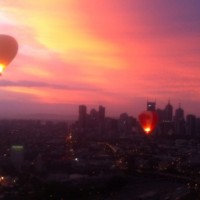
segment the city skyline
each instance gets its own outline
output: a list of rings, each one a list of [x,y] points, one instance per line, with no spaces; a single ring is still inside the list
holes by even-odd
[[[158,107],[164,107],[169,98],[175,109],[180,102],[186,113],[200,116],[200,94],[198,90],[200,83],[199,77],[200,71],[199,43],[200,39],[200,30],[199,26],[200,20],[200,2],[196,0],[181,0],[165,1],[157,0],[149,1],[133,0],[101,1],[60,0],[56,1],[46,0],[39,2],[31,0],[27,2],[22,0],[14,1],[9,0],[1,2],[0,16],[1,34],[12,35],[18,41],[19,49],[17,56],[0,78],[0,116],[28,115],[38,113],[45,113],[66,115],[72,115],[77,112],[78,105],[84,104],[91,108],[101,105],[106,106],[108,116],[119,116],[121,112],[126,112],[130,115],[137,116],[145,107],[147,99],[152,100],[156,99]]]
[[[159,120],[164,120],[163,117],[169,121],[174,121],[176,117],[177,113],[182,113],[183,119],[186,119],[188,115],[189,116],[194,116],[198,118],[200,118],[200,116],[190,112],[186,113],[184,107],[180,105],[180,102],[178,106],[174,106],[169,100],[162,107],[158,106],[156,101],[149,101],[147,100],[145,104],[141,110],[137,113],[138,112],[131,112],[127,110],[124,110],[116,115],[112,115],[108,112],[110,108],[103,106],[105,105],[97,105],[89,106],[84,104],[76,105],[76,107],[75,111],[70,114],[65,112],[63,115],[62,112],[58,113],[59,114],[53,113],[47,113],[43,112],[37,113],[38,112],[32,113],[20,113],[12,115],[4,115],[4,116],[0,114],[0,119],[24,119],[53,120],[57,120],[61,121],[65,120],[74,121],[79,120],[80,114],[80,107],[83,108],[85,115],[91,115],[91,113],[100,112],[97,110],[102,110],[101,112],[104,117],[112,118],[114,119],[118,119],[121,115],[125,115],[124,114],[128,116],[133,117],[138,120],[139,115],[145,111],[156,111],[159,117]],[[59,108],[62,109],[62,107]]]
[[[188,115],[189,116],[192,116],[199,117],[192,113],[185,113],[185,109],[179,103],[179,106],[175,107],[174,106],[169,100],[164,107],[158,107],[156,101],[148,101],[147,99],[146,104],[143,109],[143,110],[140,111],[139,115],[145,111],[150,111],[157,112],[158,116],[159,114],[161,118],[159,120],[164,120],[171,121],[177,120],[177,117],[181,119],[186,119]],[[100,110],[101,109],[103,108],[104,112],[104,117],[120,117],[120,115],[127,114],[132,117],[137,118],[138,118],[138,116],[137,114],[133,115],[131,115],[126,111],[125,110],[117,116],[110,116],[106,114],[107,108],[103,106],[105,105],[98,105],[94,107],[89,107],[86,105],[82,104],[77,106],[77,119],[79,120],[80,115],[91,115],[91,113],[96,112],[98,113]],[[163,119],[162,118],[163,116],[165,118]]]

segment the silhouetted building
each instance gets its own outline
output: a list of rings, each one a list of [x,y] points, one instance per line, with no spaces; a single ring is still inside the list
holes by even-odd
[[[196,118],[196,136],[198,136],[199,138],[200,134],[200,118]]]
[[[98,112],[99,118],[98,120],[99,124],[99,132],[101,135],[105,133],[105,107],[104,107],[100,105],[99,108],[99,114]]]
[[[165,115],[164,113],[165,116],[164,117],[165,122],[166,121],[172,121],[173,115],[173,108],[171,104],[170,103],[169,101],[164,110]]]
[[[174,119],[175,127],[175,133],[178,135],[185,135],[186,130],[185,123],[184,115],[184,111],[180,106],[177,110],[176,108]]]
[[[174,133],[174,122],[172,121],[173,115],[173,109],[172,105],[168,102],[168,103],[163,110],[161,109],[157,109],[156,111],[158,115],[159,120],[158,133],[159,135],[168,136],[173,135]]]
[[[156,102],[151,102],[147,101],[147,111],[155,111],[156,109]]]
[[[85,128],[86,127],[87,115],[87,107],[84,105],[80,105],[79,108],[79,120],[78,120],[80,128]]]
[[[134,121],[135,120],[131,117],[127,115],[129,114],[126,113],[124,113],[120,115],[119,122],[119,129],[120,135],[127,136],[125,135],[130,135],[132,133],[132,129]]]
[[[98,123],[98,118],[99,114],[98,111],[97,111],[94,109],[93,108],[90,112],[89,120],[87,121],[89,121],[88,125],[91,127],[89,128],[93,127],[93,128],[97,127]]]
[[[161,123],[165,118],[165,114],[164,110],[158,108],[156,111],[158,115],[159,123]]]
[[[187,114],[186,121],[186,134],[190,136],[195,136],[196,134],[196,116],[194,115],[189,114],[188,116]]]
[[[106,135],[109,137],[114,137],[116,138],[118,131],[118,119],[110,118],[111,117],[106,117],[105,121],[105,125]]]
[[[163,135],[168,136],[174,135],[174,122],[170,121],[164,121],[160,123],[159,126],[159,135]]]
[[[176,121],[179,120],[184,120],[184,111],[180,106],[177,110],[176,108],[174,120]]]

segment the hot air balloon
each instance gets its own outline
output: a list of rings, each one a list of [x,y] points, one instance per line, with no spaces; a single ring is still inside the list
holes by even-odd
[[[138,118],[139,118],[139,123],[140,121],[141,126],[143,129],[145,133],[146,134],[148,135],[152,133],[152,132],[155,128],[158,122],[158,116],[156,112],[154,111],[145,111],[141,113]]]
[[[2,34],[0,34],[0,76],[10,62],[13,60],[17,53],[18,49],[18,44],[16,40],[11,36]]]

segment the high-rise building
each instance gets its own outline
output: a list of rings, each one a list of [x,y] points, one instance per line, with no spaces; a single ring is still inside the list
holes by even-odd
[[[174,133],[174,122],[172,121],[173,113],[173,109],[172,105],[168,102],[168,103],[162,111],[162,109],[158,109],[156,110],[158,115],[159,121],[158,130],[158,134],[161,135],[166,136],[173,135]]]
[[[119,123],[118,121],[119,125],[117,126],[119,126],[119,130],[120,134],[126,135],[130,133],[131,129],[130,119],[127,113],[122,113],[121,115],[120,113]]]
[[[98,117],[99,117],[98,121],[99,125],[99,132],[101,135],[105,133],[105,107],[104,107],[100,105],[99,108]]]
[[[162,122],[165,118],[165,114],[163,109],[158,108],[157,110],[156,108],[156,111],[158,115],[159,122]]]
[[[87,123],[90,128],[96,128],[98,124],[98,117],[99,113],[98,112],[96,109],[92,109],[90,112],[89,119],[88,123]]]
[[[147,101],[147,111],[155,111],[156,109],[156,102],[151,102]]]
[[[184,115],[184,111],[180,106],[178,107],[180,108],[176,109],[174,118],[175,128],[175,133],[178,135],[185,135],[186,130],[185,123]]]
[[[84,105],[80,105],[79,108],[79,118],[78,123],[79,121],[79,125],[81,128],[85,128],[86,124],[87,116],[87,107]]]
[[[164,110],[165,115],[164,113],[164,120],[167,121],[172,121],[173,115],[173,108],[171,104],[170,103],[169,101]]]
[[[98,111],[97,113],[96,109],[92,109],[90,112],[90,116],[91,120],[97,121],[98,119]]]
[[[184,111],[180,106],[177,110],[176,108],[175,114],[175,118],[174,116],[175,121],[182,120],[184,120]]]
[[[196,116],[191,114],[189,114],[188,116],[187,114],[186,121],[186,134],[190,136],[195,136],[196,132]]]

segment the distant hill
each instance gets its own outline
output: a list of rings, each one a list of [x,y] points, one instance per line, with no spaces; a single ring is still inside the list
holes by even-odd
[[[0,114],[0,119],[26,119],[41,120],[45,120],[62,121],[75,121],[77,120],[77,116],[73,115],[62,115],[56,114],[40,113],[35,113],[33,114],[17,114],[7,115],[1,116]]]

